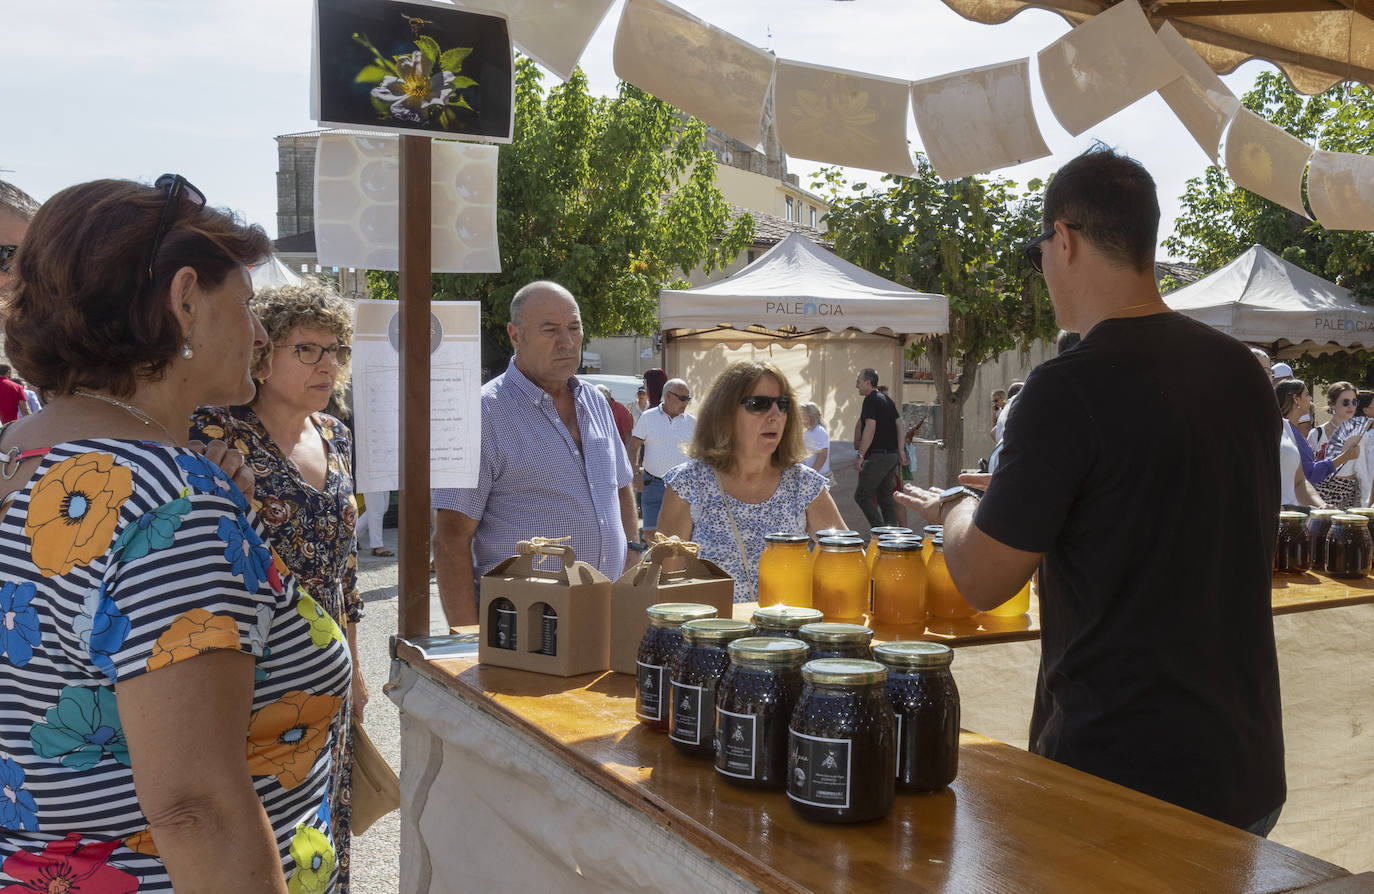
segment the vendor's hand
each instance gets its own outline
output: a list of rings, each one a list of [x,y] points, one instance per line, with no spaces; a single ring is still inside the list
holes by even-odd
[[[241,491],[246,498],[251,499],[255,489],[255,477],[247,465],[245,456],[238,449],[231,448],[222,440],[216,439],[206,443],[195,441],[188,442],[187,447],[219,466]]]
[[[643,471],[641,470],[635,473],[632,480],[633,488],[636,492],[642,492],[644,484],[643,475]]]
[[[355,663],[352,678],[352,713],[354,718],[360,722],[364,719],[364,710],[369,700],[369,691],[359,666]]]
[[[940,497],[942,493],[942,489],[930,489],[922,488],[912,484],[907,484],[901,489],[894,492],[894,499],[897,504],[911,510],[918,512],[925,520],[927,524],[941,524],[941,508]]]

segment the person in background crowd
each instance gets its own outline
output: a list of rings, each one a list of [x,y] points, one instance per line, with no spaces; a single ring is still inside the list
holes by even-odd
[[[1342,445],[1336,441],[1336,436],[1355,415],[1357,399],[1356,390],[1350,382],[1337,382],[1327,388],[1327,404],[1330,417],[1327,422],[1313,428],[1307,437],[1314,456],[1318,460],[1339,455]],[[1327,503],[1335,508],[1346,509],[1353,507],[1357,501],[1359,488],[1353,469],[1345,468],[1343,463],[1337,462],[1332,474],[1312,481],[1318,492]]]
[[[628,447],[634,424],[634,419],[629,409],[614,399],[609,387],[600,384],[596,386],[606,400],[612,412],[613,418],[623,444]]]
[[[985,610],[1007,601],[1040,567],[1041,660],[1028,743],[1033,752],[1257,834],[1269,834],[1286,798],[1281,700],[1271,605],[1271,575],[1280,498],[1279,434],[1272,385],[1241,342],[1167,308],[1153,274],[1159,210],[1154,181],[1139,163],[1100,145],[1072,160],[1051,177],[1044,196],[1042,234],[1025,247],[1027,260],[1043,274],[1059,325],[1084,335],[1080,344],[1033,369],[1008,421],[997,473],[965,476],[961,481],[987,486],[985,497],[965,487],[943,491],[908,487],[902,499],[944,528],[944,555],[955,586],[972,606]],[[1216,430],[1216,407],[1227,407],[1225,436],[1189,436]],[[1198,524],[1197,498],[1206,494],[1206,524]],[[1207,383],[1209,400],[1195,400],[1197,383]]]
[[[437,511],[433,544],[437,584],[449,626],[477,624],[477,577],[517,552],[517,542],[535,536],[568,537],[578,559],[589,563],[613,580],[638,561],[638,522],[631,484],[632,470],[610,409],[600,393],[574,376],[581,360],[583,336],[578,302],[562,285],[541,280],[522,287],[512,299],[507,332],[515,351],[504,373],[483,385],[481,401],[481,457],[477,487],[435,490],[432,502]]]
[[[8,364],[0,363],[0,423],[8,423],[28,413],[28,406],[24,386],[10,378],[11,368]]]
[[[353,674],[345,708],[361,720],[369,695],[358,658],[357,626],[366,613],[357,582],[356,507],[352,469],[351,431],[338,419],[324,412],[332,398],[341,399],[351,354],[352,316],[348,303],[325,287],[313,284],[269,289],[254,296],[250,306],[267,331],[267,343],[255,351],[252,370],[257,392],[250,402],[226,406],[202,406],[191,419],[191,439],[221,438],[244,454],[256,480],[255,507],[264,521],[268,543],[320,609],[342,629],[352,660]],[[337,871],[335,890],[344,894],[349,890],[351,836],[352,738],[350,725],[331,745],[333,780],[329,813]]]
[[[665,382],[660,405],[647,409],[634,426],[628,449],[635,472],[635,487],[642,495],[643,533],[645,543],[652,543],[665,491],[664,476],[673,468],[688,460],[686,449],[691,442],[697,419],[686,410],[692,398],[685,380],[674,378]],[[642,463],[637,460],[642,449]]]
[[[629,408],[635,421],[639,419],[643,412],[648,409],[649,405],[646,386],[640,385],[637,390],[635,403],[630,406]]]
[[[993,391],[991,396],[994,425],[990,432],[996,441],[998,432],[997,425],[1008,398],[1007,391],[1003,389],[998,389]]]
[[[656,407],[661,405],[662,399],[662,392],[668,378],[666,373],[660,368],[653,368],[645,371],[643,377],[646,389],[646,407]]]
[[[896,486],[894,475],[901,461],[900,446],[900,414],[891,398],[880,391],[877,372],[869,367],[860,371],[856,379],[856,389],[863,400],[855,435],[856,458],[855,467],[859,474],[854,497],[856,503],[871,527],[897,524],[896,508],[892,495]]]
[[[39,208],[38,203],[24,191],[4,180],[0,180],[0,296],[7,291],[13,282],[17,251],[24,238],[29,223]]]
[[[1358,457],[1350,464],[1359,484],[1356,505],[1362,507],[1371,505],[1371,489],[1374,484],[1374,452],[1360,447]],[[1357,394],[1356,419],[1362,423],[1360,437],[1367,436],[1371,426],[1374,426],[1374,391],[1360,390]],[[1349,442],[1348,436],[1343,446]]]
[[[330,744],[343,734],[351,659],[337,627],[277,564],[242,488],[253,481],[184,447],[188,421],[198,404],[239,404],[253,397],[250,361],[267,336],[249,306],[253,291],[247,268],[271,251],[267,234],[211,207],[186,179],[165,174],[154,186],[104,179],[60,190],[33,217],[4,309],[6,352],[25,378],[49,398],[43,410],[3,428],[0,449],[12,452],[0,480],[0,503],[7,504],[0,561],[6,657],[0,664],[0,751],[4,772],[0,860],[11,891],[272,892],[332,890],[336,864],[326,813],[331,800]]]
[[[1270,370],[1272,378],[1276,380],[1280,379],[1293,377],[1293,371],[1290,365],[1284,362],[1277,362],[1272,365]]]
[[[1296,421],[1309,413],[1312,402],[1305,383],[1295,379],[1285,379],[1273,384],[1280,414],[1285,421],[1281,428],[1280,451],[1280,471],[1281,505],[1323,508],[1327,505],[1308,480],[1304,470],[1304,456],[1308,464],[1312,463],[1310,449],[1300,434]]]
[[[20,383],[24,388],[25,400],[27,408],[27,413],[35,413],[42,409],[42,403],[36,392],[20,381]]]
[[[363,546],[364,539],[371,555],[375,557],[393,557],[396,553],[384,545],[384,517],[390,506],[391,493],[387,491],[365,493],[361,496],[364,510],[359,513],[357,526],[359,531],[359,548]]]
[[[826,477],[828,482],[833,484],[834,478],[831,472],[830,455],[830,440],[822,419],[820,407],[814,402],[807,402],[801,405],[801,411],[804,424],[803,439],[805,448],[809,451],[804,461],[811,467]]]
[[[1360,435],[1347,440],[1342,453],[1320,460],[1316,459],[1306,439],[1299,439],[1300,464],[1306,479],[1320,496],[1321,489],[1318,485],[1330,478],[1338,467],[1356,458],[1359,454]],[[1291,394],[1294,402],[1281,414],[1288,420],[1295,438],[1301,434],[1298,420],[1311,416],[1312,400],[1301,380],[1290,379],[1283,382],[1296,382],[1303,385],[1300,393],[1292,390],[1294,386],[1288,385],[1282,394],[1275,388],[1282,409],[1284,403],[1283,398]],[[1324,496],[1322,506],[1327,505]]]
[[[726,368],[709,388],[688,452],[692,459],[667,473],[667,487],[659,520],[660,533],[698,542],[701,556],[723,567],[734,579],[734,602],[751,602],[757,599],[757,572],[766,534],[774,532],[810,533],[845,526],[822,474],[801,462],[805,455],[800,411],[791,387],[783,373],[771,363],[739,361]]]

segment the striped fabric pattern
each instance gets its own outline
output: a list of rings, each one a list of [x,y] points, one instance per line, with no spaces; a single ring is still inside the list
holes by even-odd
[[[115,699],[115,684],[218,648],[240,650],[255,656],[256,679],[246,753],[255,786],[275,831],[285,874],[327,891],[334,864],[328,837],[329,744],[340,733],[351,668],[342,632],[293,579],[284,577],[242,495],[213,465],[191,452],[143,442],[97,439],[64,444],[53,448],[0,521],[0,785],[13,796],[0,797],[0,884],[25,884],[79,864],[95,872],[83,883],[93,890],[163,892],[172,890],[137,802]],[[297,868],[292,851],[311,855],[311,866]]]

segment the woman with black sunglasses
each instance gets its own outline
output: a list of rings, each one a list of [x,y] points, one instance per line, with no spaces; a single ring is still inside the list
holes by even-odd
[[[0,881],[8,890],[264,892],[329,891],[336,865],[329,835],[330,743],[340,734],[351,672],[349,653],[331,619],[302,611],[300,589],[268,548],[240,480],[187,446],[187,421],[197,405],[242,403],[254,394],[248,363],[267,335],[248,305],[253,293],[247,267],[268,255],[267,234],[207,205],[202,194],[179,176],[167,175],[153,187],[109,179],[60,191],[35,214],[17,258],[17,282],[4,307],[7,354],[22,376],[50,398],[43,409],[0,430],[0,784]]]
[[[787,378],[770,362],[738,362],[731,365],[715,380],[704,399],[688,453],[693,459],[667,472],[667,488],[659,518],[659,534],[697,541],[701,556],[715,562],[734,577],[734,602],[754,602],[757,598],[757,573],[766,534],[777,532],[802,533],[846,527],[831,496],[826,477],[803,463],[806,453],[800,408]]]

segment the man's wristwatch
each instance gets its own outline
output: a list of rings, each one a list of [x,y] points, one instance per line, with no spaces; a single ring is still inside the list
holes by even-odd
[[[634,541],[627,541],[627,546],[628,550],[638,552],[644,552],[645,546],[642,542]]]
[[[966,497],[971,497],[976,500],[981,499],[983,493],[964,485],[960,485],[942,490],[938,500],[939,516],[943,521],[943,514],[946,506]]]

